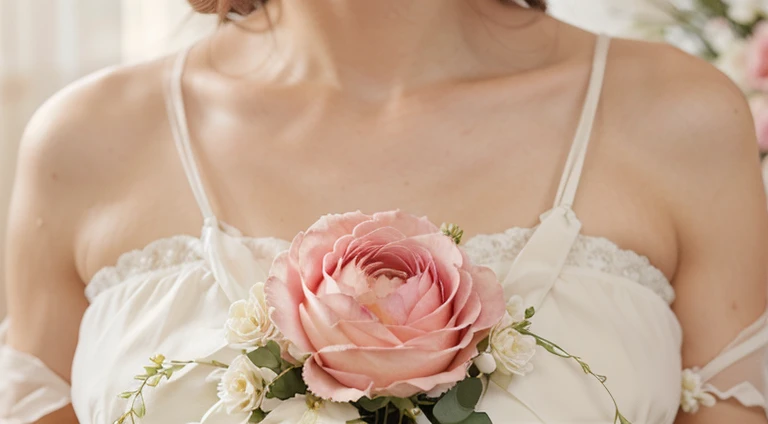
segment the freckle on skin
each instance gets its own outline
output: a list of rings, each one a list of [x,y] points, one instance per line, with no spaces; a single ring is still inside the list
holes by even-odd
[[[52,180],[57,181],[58,181],[58,175],[56,173],[52,173],[51,176]]]

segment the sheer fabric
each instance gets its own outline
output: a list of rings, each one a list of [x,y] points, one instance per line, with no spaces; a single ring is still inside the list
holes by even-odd
[[[0,324],[0,424],[30,424],[70,403],[70,386],[35,357],[15,350],[5,344],[8,325],[7,321]]]
[[[767,350],[768,342],[768,311],[747,328],[714,359],[702,368],[687,369],[682,385],[681,406],[685,412],[694,413],[702,406],[711,406],[718,400],[734,399],[748,407],[761,407],[768,409],[766,405],[768,362]]]

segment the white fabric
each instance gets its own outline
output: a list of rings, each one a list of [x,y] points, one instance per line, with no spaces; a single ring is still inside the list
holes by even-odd
[[[69,404],[70,387],[64,380],[50,370],[38,359],[30,355],[12,349],[4,343],[8,328],[8,321],[0,323],[0,424],[29,424]]]
[[[681,328],[669,305],[675,296],[667,279],[642,256],[622,249],[605,239],[580,235],[581,224],[570,206],[576,193],[599,95],[609,42],[603,37],[596,48],[595,71],[592,77],[581,121],[554,209],[542,215],[542,223],[535,229],[513,228],[503,233],[477,236],[466,241],[463,247],[473,261],[491,267],[505,286],[505,295],[517,294],[539,309],[534,319],[533,330],[587,361],[596,372],[609,376],[608,384],[625,415],[634,423],[672,424],[677,414],[681,395]],[[133,377],[157,352],[173,359],[214,359],[228,363],[236,353],[227,348],[222,327],[231,301],[243,297],[253,283],[265,280],[273,258],[290,245],[289,241],[271,238],[248,238],[215,219],[195,163],[189,134],[184,127],[173,129],[184,166],[205,219],[202,237],[178,236],[154,242],[145,249],[124,254],[115,266],[100,271],[85,291],[91,303],[83,319],[72,371],[72,402],[81,424],[104,424],[120,416],[128,406],[117,394],[137,387]],[[523,378],[495,378],[479,406],[496,423],[613,423],[613,406],[600,384],[583,373],[577,364],[539,351],[534,359],[535,371]],[[198,423],[217,401],[216,384],[206,380],[211,370],[204,366],[191,366],[146,392],[147,412],[143,424]],[[169,88],[169,108],[173,125],[186,127],[181,86],[184,55],[180,55]],[[712,365],[713,385],[720,376],[733,374],[720,370],[733,362],[729,359],[724,366]],[[216,424],[238,424],[241,417],[218,417]],[[759,323],[741,339],[747,341],[766,326]],[[733,387],[716,385],[725,391]]]
[[[755,406],[766,407],[765,367],[766,361],[766,352],[765,348],[768,344],[768,312],[746,329],[713,360],[702,369],[694,370],[701,378],[704,390],[723,400],[734,398],[742,404],[751,407]]]

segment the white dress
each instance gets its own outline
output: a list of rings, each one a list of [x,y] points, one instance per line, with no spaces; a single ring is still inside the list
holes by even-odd
[[[289,241],[273,238],[249,238],[215,219],[193,158],[180,85],[185,55],[181,54],[172,73],[168,101],[176,143],[193,190],[205,219],[201,237],[181,235],[153,242],[144,249],[123,254],[116,265],[99,271],[85,290],[91,303],[83,319],[72,371],[71,393],[38,361],[0,345],[0,374],[11,369],[8,380],[0,379],[0,424],[28,423],[70,398],[81,424],[110,424],[126,410],[127,403],[116,395],[137,385],[134,378],[151,356],[160,352],[170,358],[231,360],[233,353],[226,345],[223,329],[230,303],[241,298],[253,282],[265,281],[273,256],[289,247]],[[532,229],[514,227],[502,233],[476,236],[462,246],[474,262],[491,267],[504,284],[506,295],[521,294],[527,305],[537,306],[533,330],[585,359],[596,372],[609,376],[607,383],[623,412],[634,424],[672,424],[681,402],[681,326],[670,308],[675,293],[668,280],[648,259],[602,238],[580,235],[580,222],[570,207],[575,197],[600,96],[609,43],[608,37],[600,37],[584,110],[553,209],[542,215],[541,225]],[[494,381],[479,406],[497,424],[554,423],[613,423],[613,406],[600,385],[583,373],[577,364],[541,352],[534,357],[535,371],[524,377]],[[768,340],[768,330],[764,316],[712,363],[699,372],[710,391],[722,398],[735,397],[747,405],[765,405],[762,390],[762,352]],[[141,422],[148,424],[196,423],[217,400],[216,383],[205,381],[211,369],[193,365],[147,392],[147,415]],[[12,370],[21,364],[27,367],[23,374]],[[219,418],[217,424],[236,423]]]

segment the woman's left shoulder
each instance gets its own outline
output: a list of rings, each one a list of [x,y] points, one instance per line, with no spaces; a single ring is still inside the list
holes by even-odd
[[[741,90],[731,79],[711,64],[669,45],[635,40],[615,39],[612,43],[606,76],[604,98],[604,117],[608,124],[626,134],[626,142],[635,144],[651,159],[674,166],[676,176],[701,181],[702,173],[709,174],[719,169],[726,173],[729,169],[741,167],[757,168],[757,149],[755,132],[749,104]]]

